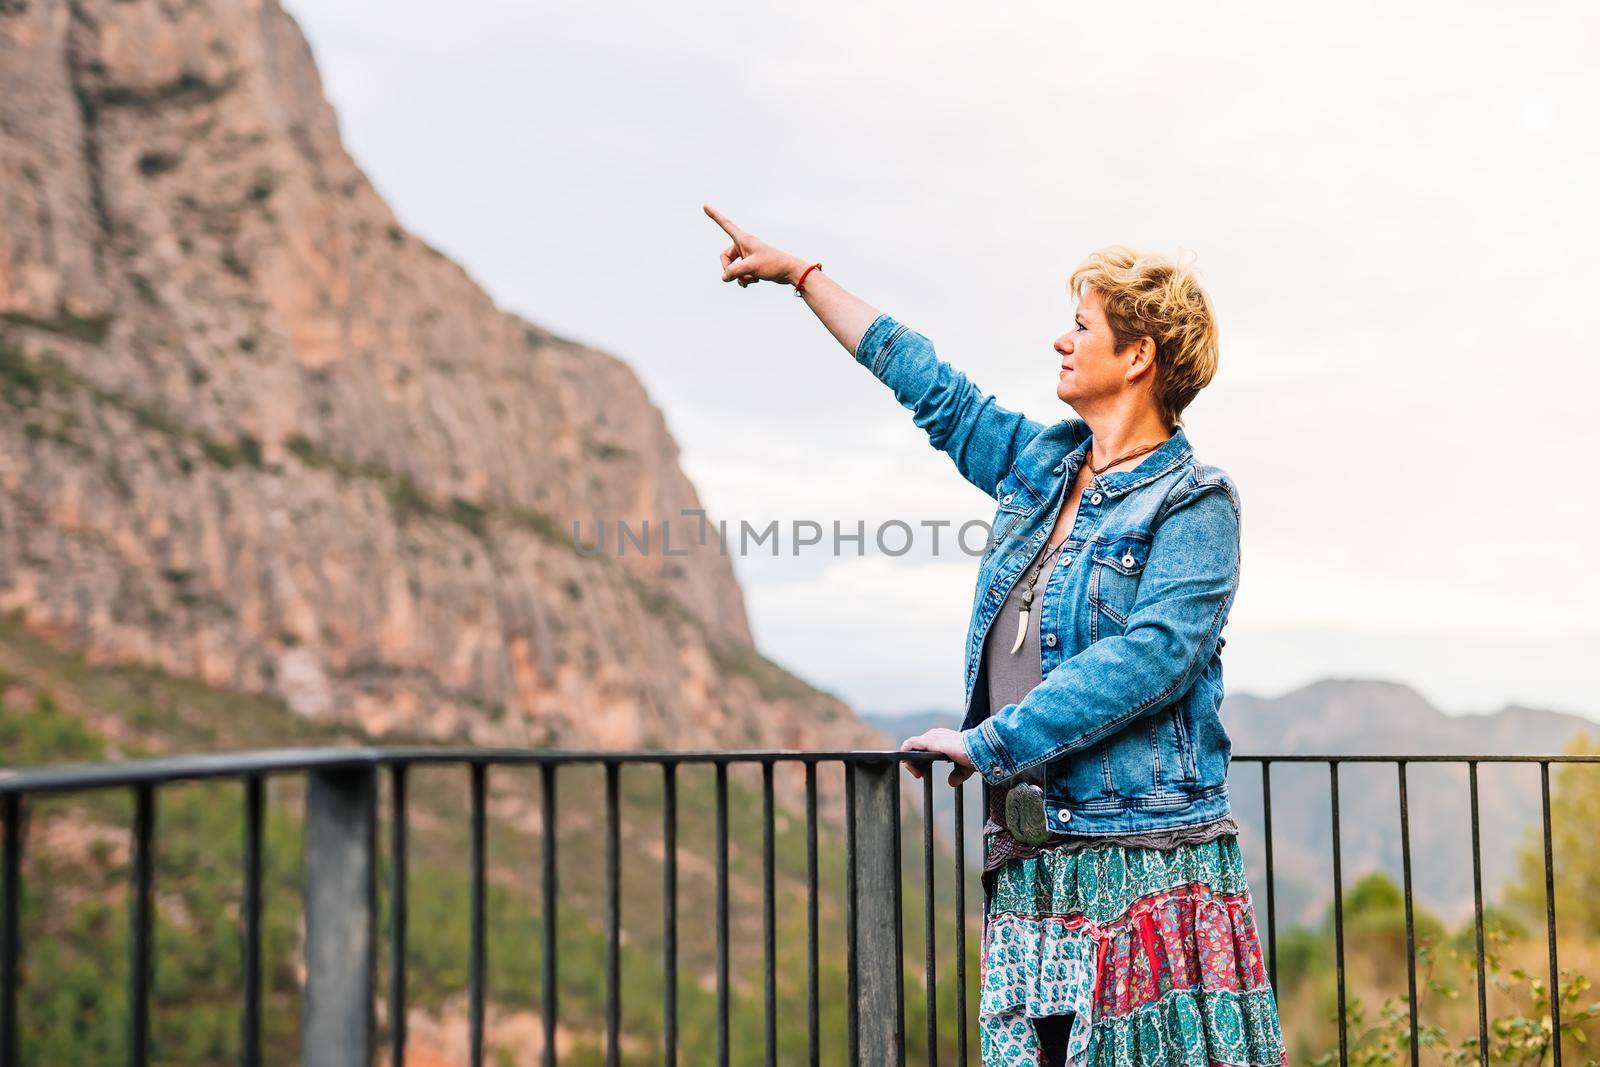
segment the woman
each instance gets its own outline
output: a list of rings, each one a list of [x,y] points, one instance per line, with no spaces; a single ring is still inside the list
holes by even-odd
[[[965,477],[998,501],[992,538],[981,562],[966,651],[966,715],[960,731],[935,728],[903,742],[901,749],[937,753],[953,761],[952,786],[979,772],[986,782],[985,909],[979,1023],[984,1064],[1131,1065],[1287,1064],[1279,1018],[1263,960],[1225,779],[1232,748],[1221,722],[1223,629],[1238,586],[1240,504],[1227,473],[1194,459],[1180,413],[1216,372],[1217,334],[1211,302],[1190,269],[1162,257],[1115,246],[1087,257],[1068,282],[1078,304],[1074,325],[1053,345],[1060,358],[1056,395],[1079,414],[1047,427],[1000,406],[936,354],[929,340],[845,291],[819,268],[766,244],[706,206],[734,243],[722,252],[723,281],[790,283],[838,340],[893,393]],[[918,778],[927,764],[906,764]]]

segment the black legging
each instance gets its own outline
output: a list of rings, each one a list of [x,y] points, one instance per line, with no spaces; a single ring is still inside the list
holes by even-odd
[[[1046,1067],[1065,1067],[1066,1055],[1073,1017],[1073,1013],[1067,1013],[1032,1018],[1041,1046],[1043,1060]]]

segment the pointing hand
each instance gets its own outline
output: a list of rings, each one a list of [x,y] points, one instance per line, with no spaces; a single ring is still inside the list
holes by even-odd
[[[795,257],[776,248],[740,228],[709,205],[704,205],[704,212],[721,227],[734,242],[721,253],[722,278],[724,282],[737,280],[741,288],[763,280],[794,284],[799,270],[804,270],[807,264]]]

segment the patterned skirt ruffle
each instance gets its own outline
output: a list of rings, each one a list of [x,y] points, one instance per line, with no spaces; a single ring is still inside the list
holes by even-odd
[[[1221,1065],[1284,1067],[1288,1061],[1273,992],[1267,975],[1237,837],[1229,834],[1209,842],[1156,849],[1107,844],[1068,854],[1045,850],[1035,857],[1009,860],[993,873],[983,944],[979,1017],[982,1060],[989,1067],[1043,1064],[1032,1017],[1073,1012],[1066,1062],[1070,1067],[1211,1067]]]

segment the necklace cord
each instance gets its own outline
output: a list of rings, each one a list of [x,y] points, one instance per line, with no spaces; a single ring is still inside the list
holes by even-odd
[[[1164,444],[1165,440],[1141,447],[1117,457],[1097,467],[1092,463],[1092,445],[1086,455],[1085,462],[1093,474],[1098,475],[1102,473],[1110,467],[1131,458],[1150,452]]]

